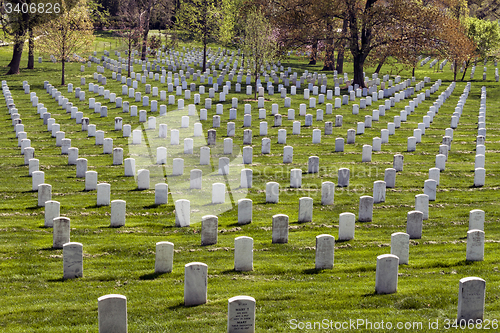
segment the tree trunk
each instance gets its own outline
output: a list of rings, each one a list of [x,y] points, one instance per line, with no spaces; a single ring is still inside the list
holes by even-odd
[[[461,80],[463,83],[467,70],[470,63],[470,60],[468,60],[465,62],[465,66],[462,78],[461,79]]]
[[[332,45],[328,45],[326,48],[326,52],[325,57],[323,71],[333,71],[335,68],[335,50],[334,45],[332,40]]]
[[[34,38],[33,31],[30,27],[29,32],[29,45],[28,62],[27,69],[34,69]]]
[[[340,44],[338,48],[337,65],[336,69],[339,74],[343,73],[344,51],[345,53],[345,39],[344,39],[346,35],[348,26],[348,20],[344,18],[343,22],[342,31],[342,35]]]
[[[386,59],[385,57],[383,58],[382,58],[377,67],[375,71],[375,73],[379,74],[382,67]]]
[[[141,56],[141,60],[145,60],[146,59],[147,45],[147,40],[149,31],[149,27],[151,15],[151,11],[153,6],[153,4],[152,0],[147,1],[147,6],[145,14],[144,25],[143,42]]]
[[[258,74],[259,76],[258,72],[258,68],[254,74],[255,76],[255,87],[254,96],[254,100],[257,100],[257,93],[258,87],[257,89],[258,85],[257,84]],[[257,65],[256,66],[257,68]]]
[[[342,74],[343,72],[344,54],[344,46],[341,46],[339,50],[338,51],[337,60],[337,64],[336,69],[338,74]]]
[[[145,28],[143,36],[142,50],[141,55],[141,60],[143,60],[143,62],[146,58],[147,46],[147,41],[149,30],[149,21],[148,19],[147,24],[145,24]]]
[[[365,86],[363,73],[364,61],[364,57],[361,55],[363,54],[359,54],[355,56],[353,54],[353,63],[354,71],[353,84],[358,84],[360,88],[364,88]]]
[[[203,68],[202,72],[204,73],[206,70],[206,56],[207,42],[206,35],[204,35],[203,44],[204,49],[203,54]]]
[[[415,66],[413,66],[412,71],[412,77],[415,77]]]
[[[64,86],[65,84],[65,58],[63,55],[62,60],[62,70],[61,85]]]
[[[5,75],[19,74],[20,63],[24,45],[24,40],[20,40],[23,38],[19,38],[17,42],[14,43],[13,50],[13,54],[12,59],[9,65],[10,67],[9,71]]]
[[[311,53],[309,65],[316,65],[317,61],[318,43],[318,42],[316,39],[312,45],[312,51]]]
[[[130,75],[131,69],[130,71],[131,60],[132,42],[130,38],[131,38],[129,35],[128,48],[128,55],[127,72],[128,72],[127,77],[130,77]]]
[[[455,59],[454,64],[454,72],[453,70],[454,74],[454,81],[456,81],[457,73],[457,63]]]

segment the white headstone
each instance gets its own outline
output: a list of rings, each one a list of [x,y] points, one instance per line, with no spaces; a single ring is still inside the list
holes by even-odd
[[[474,178],[474,186],[477,187],[481,187],[485,185],[485,175],[486,177],[485,169],[483,168],[477,168],[475,169]]]
[[[373,197],[369,196],[361,196],[360,198],[359,205],[359,209],[358,220],[361,222],[371,222],[373,217],[373,205],[374,201]]]
[[[472,229],[467,232],[467,238],[466,261],[484,261],[484,251],[485,235],[484,231],[476,229]]]
[[[227,333],[255,333],[255,319],[256,303],[254,298],[249,296],[236,296],[228,299]]]
[[[485,304],[485,280],[477,277],[468,277],[460,279],[459,285],[458,308],[457,320],[459,325],[465,320],[466,323],[470,320],[476,321],[477,320],[483,321]]]
[[[125,296],[116,294],[109,294],[98,298],[98,319],[99,333],[128,333],[127,314],[127,300]]]
[[[147,169],[139,169],[137,173],[137,186],[138,190],[145,190],[150,188],[150,171]]]
[[[208,273],[208,267],[206,264],[199,262],[193,262],[185,265],[184,290],[184,306],[193,306],[207,303],[207,295]]]
[[[272,243],[288,243],[288,229],[289,219],[287,215],[281,214],[277,214],[272,217]]]
[[[393,158],[393,168],[397,171],[395,172],[399,172],[403,171],[404,155],[399,154],[395,154]]]
[[[43,207],[45,206],[45,202],[50,201],[52,197],[52,186],[49,184],[39,184],[38,187],[38,207]]]
[[[207,215],[202,217],[201,243],[202,246],[208,245],[212,245],[217,244],[218,234],[218,217],[214,215]]]
[[[340,168],[338,171],[338,186],[343,187],[347,187],[349,186],[350,170],[347,168]]]
[[[238,224],[242,225],[247,224],[252,222],[252,215],[253,203],[251,199],[241,199],[239,200],[238,201]]]
[[[391,234],[391,254],[397,256],[399,259],[399,265],[405,264],[409,264],[409,241],[410,237],[407,233],[399,232]]]
[[[115,200],[111,201],[111,219],[110,226],[113,227],[120,227],[125,225],[126,213],[126,201],[122,200]]]
[[[393,168],[387,168],[386,170],[385,168],[384,180],[386,184],[386,188],[393,188],[395,187],[396,177],[396,170]]]
[[[308,160],[308,173],[318,173],[319,171],[319,157],[317,156],[310,156]]]
[[[45,173],[42,171],[36,171],[32,173],[32,191],[38,191],[38,189],[39,185],[45,183]]]
[[[327,181],[322,183],[321,192],[322,197],[321,200],[321,204],[324,205],[332,205],[334,204],[335,184],[332,182]]]
[[[97,206],[106,206],[110,205],[110,184],[106,183],[102,183],[97,185]]]
[[[468,230],[478,229],[479,230],[484,230],[485,212],[482,210],[478,209],[474,209],[469,212],[469,226]]]
[[[375,181],[373,185],[373,197],[374,203],[378,203],[385,202],[386,192],[386,182],[384,181]]]
[[[135,175],[135,159],[133,158],[127,158],[126,160],[125,158],[124,171],[124,175],[127,177],[134,177]]]
[[[63,279],[69,279],[81,277],[83,276],[83,246],[81,243],[73,242],[69,242],[64,244],[63,245]]]
[[[50,200],[45,202],[44,227],[53,227],[53,222],[54,218],[56,218],[60,216],[60,204],[58,201]]]
[[[234,267],[235,271],[253,271],[253,238],[245,236],[240,236],[235,238],[234,243],[235,248],[234,257]]]
[[[316,236],[316,250],[315,265],[315,269],[319,270],[324,269],[332,269],[334,265],[334,254],[335,238],[331,235],[324,234]]]
[[[415,196],[415,210],[420,211],[423,213],[423,220],[427,220],[429,216],[429,199],[428,195],[424,194],[420,194]]]
[[[76,177],[79,178],[84,178],[87,170],[87,159],[83,158],[78,158],[76,161]]]
[[[172,271],[173,267],[174,244],[170,242],[166,241],[156,242],[155,266],[155,273],[168,273]]]
[[[190,201],[186,199],[180,199],[176,201],[175,202],[175,226],[180,227],[185,227],[190,225]]]
[[[299,205],[298,222],[312,222],[313,208],[313,199],[309,197],[303,197],[299,199]]]
[[[95,171],[87,171],[85,174],[85,191],[90,191],[97,190],[98,173]]]
[[[346,212],[339,214],[339,233],[338,240],[349,240],[354,239],[355,229],[355,215],[352,213]]]
[[[377,256],[376,274],[375,291],[378,294],[389,294],[397,292],[398,275],[398,271],[399,259],[396,255],[389,254]]]
[[[266,185],[266,203],[278,203],[279,201],[279,183],[275,182],[268,182]]]
[[[437,168],[430,168],[429,171],[429,179],[432,179],[436,181],[436,186],[439,186],[440,176],[440,170]]]
[[[432,179],[427,179],[429,180],[425,180],[424,185],[424,194],[428,195],[429,199],[429,201],[435,201],[436,199],[437,183],[436,181]]]
[[[420,211],[411,211],[407,213],[407,223],[406,232],[409,236],[410,239],[419,239],[422,237],[423,219],[423,213]]]
[[[53,219],[53,249],[62,249],[64,244],[70,242],[70,219],[66,217],[57,217]]]

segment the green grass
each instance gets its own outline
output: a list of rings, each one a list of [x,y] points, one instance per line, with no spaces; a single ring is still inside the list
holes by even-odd
[[[282,165],[283,146],[277,143],[277,128],[273,127],[270,104],[279,103],[281,114],[287,115],[278,93],[266,100],[268,136],[271,140],[271,155],[261,155],[257,102],[246,102],[246,94],[231,94],[226,98],[216,147],[212,149],[212,166],[203,167],[204,176],[217,169],[217,159],[221,156],[232,97],[239,98],[234,144],[242,147],[243,104],[252,103],[253,157],[253,187],[246,196],[253,200],[253,223],[243,226],[237,225],[237,207],[219,214],[218,245],[201,247],[201,224],[196,222],[189,228],[175,228],[174,196],[170,196],[168,205],[154,206],[154,181],[150,190],[137,191],[135,180],[124,176],[123,166],[112,166],[112,155],[104,155],[101,150],[42,88],[46,79],[63,93],[113,141],[113,146],[124,148],[124,159],[129,155],[128,140],[114,129],[113,117],[120,116],[125,124],[139,125],[138,120],[88,91],[95,65],[81,73],[79,64],[67,64],[67,82],[79,88],[81,75],[86,77],[85,94],[108,106],[108,118],[101,118],[60,85],[60,64],[44,62],[31,71],[22,68],[20,75],[0,77],[7,80],[46,182],[52,185],[53,199],[61,202],[61,215],[71,218],[71,241],[82,242],[84,251],[84,277],[74,280],[62,280],[62,250],[52,250],[52,229],[43,228],[45,209],[36,207],[38,195],[31,191],[31,180],[17,144],[7,109],[3,107],[0,125],[0,191],[3,199],[0,203],[0,311],[2,332],[98,332],[97,297],[117,293],[127,296],[129,332],[221,332],[226,330],[227,300],[235,295],[250,295],[257,301],[257,332],[292,332],[291,319],[301,322],[320,322],[324,319],[340,322],[359,319],[375,322],[423,322],[423,331],[429,331],[429,323],[438,320],[442,332],[445,319],[456,319],[459,279],[475,275],[486,280],[486,300],[485,319],[493,320],[500,317],[498,265],[500,260],[499,239],[499,123],[495,112],[500,106],[500,85],[493,81],[494,65],[488,64],[488,80],[483,82],[479,64],[459,126],[455,133],[446,169],[442,172],[436,201],[430,203],[430,219],[424,222],[423,239],[411,241],[409,265],[399,267],[398,293],[388,295],[374,294],[376,257],[390,252],[390,233],[406,230],[406,213],[414,208],[414,195],[421,193],[443,136],[466,83],[458,82],[453,94],[443,106],[413,153],[406,153],[407,138],[439,95],[451,83],[452,75],[447,65],[444,72],[437,73],[427,65],[417,70],[417,82],[428,76],[433,80],[443,79],[441,89],[418,107],[380,152],[374,152],[371,163],[361,163],[362,145],[371,143],[409,101],[398,104],[341,153],[334,153],[335,137],[346,137],[347,129],[352,128],[383,101],[376,102],[356,116],[351,114],[352,103],[324,116],[324,121],[335,121],[335,114],[343,114],[343,127],[334,129],[332,136],[323,136],[321,145],[312,145],[312,129],[324,129],[324,122],[313,121],[313,127],[301,127],[301,135],[292,136],[292,121],[283,116],[282,128],[287,128],[287,144],[294,147],[293,164]],[[84,179],[75,178],[75,166],[67,166],[67,156],[62,156],[22,89],[22,80],[27,80],[75,147],[79,147],[79,157],[88,158],[89,170],[98,171],[98,181],[111,183],[111,199],[127,200],[126,227],[110,229],[110,207],[95,207],[96,191],[84,192]],[[315,236],[326,233],[338,237],[338,215],[343,212],[358,213],[359,196],[372,194],[373,181],[382,180],[396,153],[404,153],[404,170],[396,176],[396,188],[387,190],[386,202],[374,206],[373,223],[357,223],[355,240],[336,243],[334,270],[314,270]],[[487,87],[486,186],[473,188],[474,151],[480,91],[482,85]],[[194,307],[183,306],[184,264],[196,261],[208,264],[208,304]],[[471,209],[483,209],[486,213],[485,261],[471,263],[465,261],[468,214]],[[254,238],[254,272],[237,273],[233,269],[234,238],[243,235]],[[337,180],[337,170],[342,167],[351,168],[351,187],[336,189],[335,206],[321,206],[321,182]],[[155,245],[159,241],[172,241],[175,245],[173,273],[154,275]],[[271,244],[271,217],[279,212],[290,216],[289,244]],[[289,187],[289,171],[298,167],[306,172],[308,156],[320,156],[320,173],[303,175],[301,190]],[[298,223],[298,199],[309,195],[314,201],[313,223]],[[265,204],[265,183],[277,181],[281,188],[279,204]],[[305,58],[293,57],[281,63],[301,73],[304,69],[319,72],[323,65],[305,66]],[[96,41],[96,49],[102,56],[102,49],[121,44],[103,33]],[[109,70],[107,88],[121,97],[121,84],[111,79]],[[0,66],[5,66],[10,59],[11,48],[1,48]],[[216,104],[215,99],[207,121],[202,121],[204,134],[211,126]],[[400,73],[406,79],[410,73],[384,65],[381,73]],[[303,89],[291,100],[298,119],[298,111]],[[216,176],[210,176],[201,192],[210,196],[210,184]],[[239,174],[233,171],[228,179],[239,184]],[[200,159],[197,148],[186,161]],[[147,82],[166,91],[158,82]],[[190,179],[187,167],[182,180]],[[171,162],[163,172],[170,174]],[[352,68],[346,63],[346,71],[352,74]],[[370,77],[374,68],[367,68],[366,72]],[[308,109],[315,120],[315,109]],[[144,92],[144,85],[140,84],[138,91]]]

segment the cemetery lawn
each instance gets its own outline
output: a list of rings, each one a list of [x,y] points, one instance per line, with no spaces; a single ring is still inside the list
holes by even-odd
[[[414,327],[406,331],[431,331],[428,324],[438,321],[441,332],[446,321],[456,319],[459,279],[475,275],[486,281],[485,320],[500,320],[500,154],[500,84],[494,81],[494,64],[487,63],[487,81],[482,81],[482,63],[478,65],[459,125],[455,131],[445,171],[441,172],[436,201],[429,203],[429,220],[424,221],[422,239],[411,240],[409,265],[400,265],[397,294],[375,295],[376,256],[390,253],[391,233],[406,231],[406,215],[414,208],[416,195],[421,193],[458,100],[467,83],[458,81],[452,95],[442,106],[414,152],[406,152],[407,139],[435,100],[451,83],[453,76],[448,64],[442,73],[426,65],[416,70],[417,83],[428,76],[433,84],[438,78],[443,81],[439,91],[426,99],[378,152],[373,153],[372,162],[361,163],[362,145],[370,144],[409,101],[399,103],[376,122],[341,153],[334,151],[335,138],[342,137],[384,100],[380,101],[352,116],[352,102],[324,116],[324,121],[335,121],[335,114],[343,114],[343,127],[333,127],[333,135],[324,136],[324,122],[315,120],[316,109],[325,109],[324,105],[306,109],[314,118],[312,127],[301,127],[301,135],[292,135],[292,120],[288,120],[279,93],[266,97],[268,136],[271,140],[271,154],[262,156],[257,103],[243,93],[230,93],[226,100],[215,147],[211,155],[213,165],[202,168],[204,175],[217,169],[218,158],[224,156],[222,150],[232,97],[239,99],[233,159],[243,145],[243,111],[245,102],[252,105],[253,157],[253,186],[245,197],[253,200],[253,222],[247,225],[238,225],[237,205],[231,210],[219,213],[215,205],[212,212],[219,217],[218,244],[201,247],[201,222],[185,228],[175,227],[174,199],[170,194],[168,204],[155,206],[154,181],[149,190],[139,191],[133,177],[124,177],[124,165],[112,166],[113,156],[102,154],[102,148],[44,91],[43,82],[48,80],[113,141],[113,146],[124,148],[124,158],[129,157],[128,139],[114,129],[114,117],[121,116],[124,124],[140,125],[138,120],[87,89],[97,64],[81,73],[77,63],[67,65],[66,81],[86,91],[87,102],[80,102],[60,84],[60,64],[52,64],[45,55],[42,65],[35,61],[35,70],[21,69],[21,75],[0,77],[7,82],[47,183],[52,184],[52,199],[61,202],[61,215],[71,218],[71,241],[83,243],[83,278],[64,281],[62,251],[52,249],[52,229],[44,227],[44,207],[37,207],[37,193],[31,190],[31,178],[20,151],[7,107],[3,103],[0,126],[0,194],[0,331],[7,333],[34,332],[98,332],[97,298],[107,294],[121,294],[127,297],[129,332],[222,332],[226,330],[228,298],[239,295],[253,296],[256,301],[256,332],[290,332],[300,323],[365,321],[383,323],[411,322]],[[119,199],[127,201],[126,226],[110,229],[110,206],[96,207],[96,191],[84,191],[85,178],[76,178],[76,168],[67,164],[67,156],[63,156],[21,87],[25,79],[80,153],[79,157],[88,158],[88,170],[98,171],[98,181],[111,183],[111,200]],[[404,170],[396,175],[396,188],[387,190],[385,203],[374,204],[373,222],[356,222],[355,239],[335,243],[335,267],[330,270],[315,270],[315,237],[322,234],[338,235],[338,215],[349,211],[358,216],[359,196],[372,194],[373,181],[384,179],[384,170],[391,167],[396,153],[404,154]],[[208,303],[193,307],[184,307],[184,264],[200,261],[208,265]],[[475,147],[481,86],[486,86],[486,185],[479,188],[473,187]],[[480,208],[486,212],[484,262],[465,261],[469,211]],[[234,272],[234,237],[247,236],[254,238],[254,271]],[[321,206],[321,183],[328,180],[337,183],[337,170],[342,167],[351,169],[350,188],[336,187],[334,206]],[[175,246],[173,272],[155,275],[155,243],[170,240]],[[274,214],[287,214],[290,219],[288,244],[271,244],[271,221]],[[313,222],[298,223],[298,203],[300,196],[314,199]],[[281,64],[298,72],[320,72],[322,64],[308,67],[306,58],[292,57]],[[278,131],[287,128],[287,144],[294,147],[293,164],[282,164],[283,146],[277,143]],[[265,185],[272,180],[280,184],[279,204],[265,204]],[[88,97],[94,97],[108,107],[108,117],[102,118],[88,109]],[[134,104],[134,99],[121,95],[121,83],[111,79],[111,70],[105,70],[106,88]],[[294,168],[303,169],[302,189],[290,188],[289,171]],[[271,103],[278,103],[284,120],[281,127],[273,127]],[[307,175],[308,156],[320,157],[320,173]],[[0,67],[4,70],[11,57],[11,47],[0,48]],[[291,100],[298,119],[299,104],[304,103],[303,86]],[[202,121],[204,136],[211,127],[216,104],[215,99],[206,121]],[[312,129],[322,129],[322,144],[312,144]],[[111,43],[113,56],[115,40],[104,36],[99,43]],[[148,78],[148,83],[166,91],[166,86]],[[240,174],[230,173],[229,179],[239,184]],[[411,78],[411,71],[401,70],[402,79]],[[357,332],[379,331],[361,325]],[[328,71],[328,89],[332,89],[333,75]],[[379,77],[392,71],[390,66],[384,66]],[[199,160],[199,151],[195,149],[194,155],[185,159]],[[211,188],[205,185],[202,194],[210,195]],[[366,75],[371,78],[374,68],[366,68]],[[346,71],[352,77],[352,66],[346,63]],[[189,183],[189,169],[181,178]],[[80,85],[80,77],[86,77],[86,85]],[[320,329],[303,329],[302,332],[316,332]],[[171,161],[164,172],[171,174]],[[393,67],[391,79],[398,73]],[[144,93],[144,84],[137,91]]]

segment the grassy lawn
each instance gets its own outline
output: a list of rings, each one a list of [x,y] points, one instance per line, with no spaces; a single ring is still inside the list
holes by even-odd
[[[415,84],[430,76],[432,83],[442,78],[440,90],[420,104],[370,162],[361,163],[362,145],[369,144],[408,103],[408,99],[397,104],[340,153],[334,151],[335,138],[343,137],[386,99],[379,100],[356,115],[351,114],[353,101],[316,122],[316,109],[325,109],[324,105],[306,109],[313,117],[313,127],[304,127],[304,116],[299,116],[299,104],[303,103],[303,85],[291,99],[296,118],[302,122],[301,135],[292,135],[292,124],[279,93],[266,97],[268,136],[271,140],[271,154],[262,155],[257,103],[244,93],[231,92],[227,97],[217,134],[217,145],[211,149],[212,165],[199,167],[199,145],[189,157],[182,153],[183,143],[178,147],[170,147],[170,130],[167,139],[158,139],[159,116],[154,130],[141,129],[150,146],[131,147],[120,131],[114,131],[114,117],[120,117],[135,130],[140,125],[138,117],[132,117],[102,97],[88,91],[88,83],[95,83],[96,63],[80,73],[80,64],[67,64],[66,81],[86,91],[87,102],[80,102],[60,84],[60,64],[52,64],[44,54],[44,62],[15,76],[0,75],[8,84],[46,182],[52,185],[52,199],[61,202],[61,215],[71,219],[71,241],[84,244],[83,278],[63,281],[62,250],[52,250],[52,229],[44,228],[44,207],[37,207],[37,193],[31,191],[31,178],[20,151],[7,107],[2,107],[0,127],[0,244],[0,331],[8,333],[31,332],[98,332],[97,298],[107,294],[121,294],[127,297],[129,332],[224,332],[227,324],[227,299],[240,294],[256,298],[256,332],[320,331],[318,327],[299,329],[308,322],[363,320],[357,331],[380,331],[365,322],[422,323],[422,331],[431,331],[429,324],[437,321],[442,332],[446,321],[456,319],[459,279],[475,275],[486,280],[485,320],[500,319],[500,257],[499,132],[500,84],[494,81],[495,68],[492,62],[487,63],[487,81],[482,81],[483,64],[478,64],[471,90],[454,136],[445,170],[441,174],[436,201],[429,204],[429,220],[424,221],[422,239],[410,240],[410,264],[399,266],[398,293],[387,295],[375,295],[376,256],[389,253],[391,233],[406,231],[406,213],[414,209],[415,195],[420,194],[458,101],[467,83],[458,81],[451,97],[442,106],[414,152],[406,152],[407,140],[439,95],[452,83],[453,75],[448,64],[441,73],[426,66],[417,68]],[[21,87],[25,79],[79,152],[79,157],[88,158],[88,170],[98,171],[98,182],[111,183],[111,200],[120,199],[127,201],[126,226],[110,229],[110,206],[96,207],[96,191],[84,191],[85,180],[76,176],[76,167],[69,165]],[[359,196],[372,194],[373,182],[384,178],[384,169],[392,167],[393,155],[404,154],[404,170],[396,175],[396,188],[387,189],[385,202],[374,205],[372,222],[356,222],[355,239],[335,243],[335,267],[331,270],[315,270],[315,236],[322,234],[338,235],[338,216],[345,211],[358,215]],[[149,166],[152,176],[151,189],[139,191],[133,177],[124,177],[124,165],[112,165],[113,156],[103,154],[103,149],[44,91],[43,81],[49,81],[113,141],[113,146],[123,148],[124,156],[143,161],[156,154],[153,148],[162,145],[167,146],[168,160],[166,167]],[[218,158],[223,156],[223,142],[228,121],[234,121],[236,128],[230,174],[227,178],[232,199],[245,197],[253,200],[253,222],[240,227],[236,203],[231,209],[203,203],[203,199],[211,197],[211,182],[226,181],[217,175]],[[200,261],[208,265],[208,303],[190,308],[183,305],[184,264]],[[482,86],[486,86],[486,185],[479,188],[473,187],[475,144]],[[465,261],[469,211],[480,208],[486,212],[484,262]],[[234,272],[234,238],[246,235],[254,239],[254,271]],[[245,103],[252,104],[253,165],[243,167],[239,153],[243,146],[243,111]],[[159,240],[175,243],[174,266],[172,273],[154,274],[155,245]],[[337,170],[343,167],[351,169],[350,187],[336,189],[334,206],[321,206],[321,182],[337,182]],[[218,215],[219,232],[217,245],[201,246],[201,216],[206,213]],[[195,206],[190,227],[175,228],[174,200],[191,197]],[[276,214],[286,214],[290,217],[289,243],[271,244],[272,216]],[[282,65],[298,72],[321,72],[322,64],[307,66],[308,59],[295,56],[282,60]],[[300,197],[312,197],[314,202],[313,222],[298,223],[298,203]],[[94,43],[99,59],[104,49],[124,51],[124,44],[103,33]],[[168,204],[155,206],[154,184],[165,175],[170,191]],[[283,145],[277,143],[279,129],[287,129],[287,145],[294,146],[293,164],[283,164]],[[106,69],[107,89],[141,109],[150,109],[121,94],[122,84],[111,78],[111,71]],[[280,200],[278,204],[265,204],[265,184],[271,181],[280,183]],[[188,190],[190,168],[201,168],[204,174],[202,191]],[[253,187],[247,191],[239,188],[239,168],[253,169]],[[381,74],[401,75],[403,79],[411,78],[411,73],[395,63],[382,67]],[[191,117],[190,126],[198,121],[202,123],[204,136],[211,127],[218,99],[218,92],[206,121]],[[87,107],[90,96],[108,107],[108,116],[102,118]],[[185,157],[184,176],[171,177],[173,157]],[[343,127],[333,127],[333,135],[324,136],[324,121],[335,121],[336,114],[343,115]],[[301,189],[290,188],[290,169],[303,169]],[[308,156],[320,156],[320,173],[307,174]],[[0,66],[4,73],[12,52],[11,47],[0,48]],[[282,127],[275,127],[270,106],[276,102],[283,117]],[[171,129],[182,113],[174,109],[180,96],[176,96],[176,104],[167,106]],[[237,120],[229,120],[232,97],[238,97]],[[312,132],[315,128],[323,132],[321,144],[312,144]],[[148,78],[148,84],[167,91],[167,85]],[[208,95],[208,83],[197,108],[198,115]],[[344,69],[352,79],[352,66],[347,62]],[[333,74],[328,74],[328,89],[333,89]],[[145,85],[139,83],[137,91],[145,95]],[[370,78],[375,68],[366,68],[366,75]],[[86,85],[80,85],[80,77],[86,77]],[[142,67],[137,63],[133,69],[139,73]],[[180,42],[180,49],[191,44]],[[193,103],[193,92],[186,105]],[[28,61],[23,56],[22,68]]]

